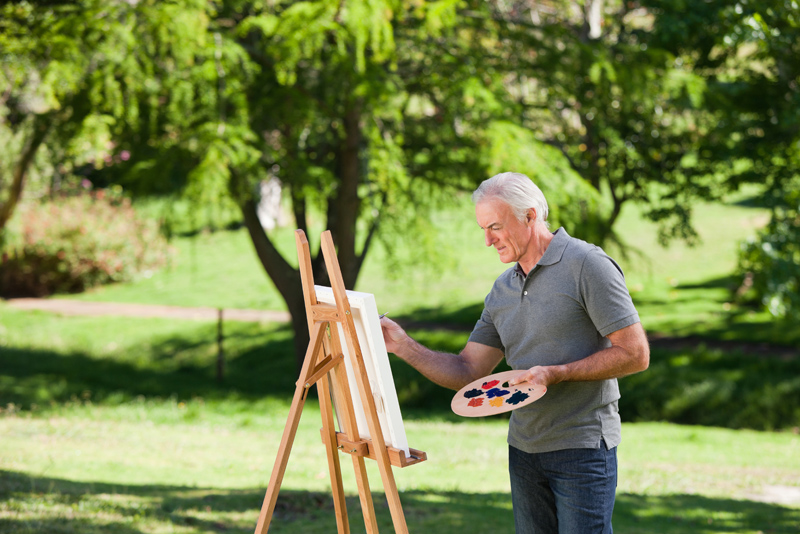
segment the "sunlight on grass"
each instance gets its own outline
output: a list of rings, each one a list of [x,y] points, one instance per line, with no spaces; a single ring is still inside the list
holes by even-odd
[[[159,271],[130,283],[108,285],[77,295],[62,295],[58,297],[92,301],[156,304],[182,306],[198,306],[232,308],[286,310],[285,305],[257,258],[247,231],[239,230],[202,233],[192,237],[174,237],[172,243],[176,250],[176,258],[172,264]]]

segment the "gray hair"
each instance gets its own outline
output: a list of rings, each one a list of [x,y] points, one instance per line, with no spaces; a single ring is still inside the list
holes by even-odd
[[[548,213],[548,206],[545,196],[529,177],[523,174],[514,172],[504,172],[496,175],[482,182],[472,195],[472,201],[476,205],[485,200],[497,199],[509,205],[513,213],[519,220],[524,221],[528,210],[532,208],[536,211],[537,221],[542,223],[549,228],[547,221]]]

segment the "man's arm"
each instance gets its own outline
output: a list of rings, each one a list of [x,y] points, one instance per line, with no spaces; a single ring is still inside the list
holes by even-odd
[[[591,355],[585,358],[565,365],[543,366],[533,367],[511,381],[510,385],[526,382],[548,386],[566,381],[591,381],[618,378],[643,371],[649,367],[649,346],[646,335],[641,323],[636,323],[607,335],[613,346]]]
[[[503,357],[503,352],[499,349],[473,342],[468,342],[464,349],[457,355],[443,352],[434,351],[425,347],[414,340],[398,325],[393,321],[385,317],[380,319],[387,351],[395,354],[408,363],[429,379],[439,385],[456,390],[471,382],[491,373]]]

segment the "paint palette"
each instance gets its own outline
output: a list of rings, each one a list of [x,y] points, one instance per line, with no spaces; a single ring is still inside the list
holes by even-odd
[[[510,387],[507,381],[524,372],[511,370],[494,374],[477,380],[464,387],[455,394],[451,403],[451,408],[456,414],[467,417],[480,417],[498,414],[514,410],[527,405],[541,398],[546,392],[546,387],[542,385],[535,385],[525,382]]]

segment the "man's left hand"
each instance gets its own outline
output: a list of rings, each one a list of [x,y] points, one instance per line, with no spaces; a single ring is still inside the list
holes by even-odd
[[[521,373],[509,381],[509,385],[513,386],[524,382],[528,382],[535,385],[542,385],[546,387],[559,383],[563,380],[563,374],[561,370],[561,366],[535,366]]]

